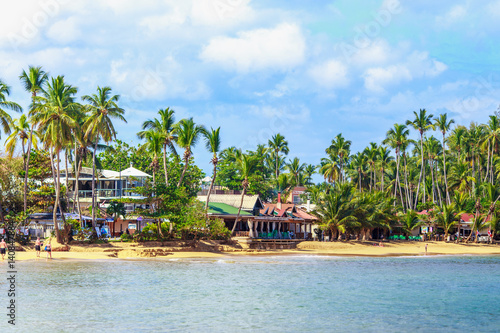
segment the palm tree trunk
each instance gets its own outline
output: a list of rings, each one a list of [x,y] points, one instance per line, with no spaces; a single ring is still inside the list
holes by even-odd
[[[53,217],[54,229],[56,236],[57,241],[59,242],[60,238],[60,236],[58,224],[57,219],[57,212],[59,195],[59,191],[57,182],[58,178],[56,175],[56,170],[55,172],[53,153],[52,149],[49,149],[49,153],[51,162],[51,167],[54,183],[54,188],[56,197],[55,198],[53,206]]]
[[[420,141],[421,147],[421,167],[418,185],[417,188],[415,199],[414,208],[416,211],[418,200],[418,196],[422,179],[424,163],[423,144],[423,135],[422,133],[420,134],[421,138],[421,143]],[[423,190],[424,192],[425,193],[425,185]],[[424,195],[424,201],[425,199],[425,194]]]
[[[57,194],[58,194],[56,198],[60,213],[62,221],[63,221],[63,225],[66,225],[66,222],[63,209],[62,209],[60,193],[61,189],[60,170],[60,151],[58,151],[57,158],[57,164],[56,168],[57,176],[57,185],[58,183]],[[60,232],[57,240],[60,244],[62,239],[60,239],[61,237]]]
[[[79,216],[81,227],[83,222],[82,218],[80,201],[79,190],[79,178],[81,167],[82,161],[81,157],[78,161],[78,164],[77,169],[75,173],[75,199],[77,204],[77,208]]]
[[[407,200],[407,209],[411,209],[412,198],[411,194],[411,190],[410,190],[408,181],[406,156],[407,155],[403,154],[403,159],[405,171],[404,173],[405,177],[405,189]]]
[[[242,206],[243,205],[244,197],[246,190],[246,186],[244,186],[243,189],[241,197],[240,205],[238,211],[238,213],[231,231],[231,235],[234,236],[235,232],[236,226],[239,220]]]
[[[92,233],[96,232],[95,231],[96,221],[96,196],[97,198],[96,191],[96,178],[95,180],[96,174],[96,158],[97,142],[97,138],[94,144],[93,157],[93,163],[92,184],[92,229],[93,229]]]
[[[446,165],[446,161],[445,142],[445,135],[443,132],[443,164],[445,185],[445,189],[447,202],[448,206],[451,203],[450,200],[448,185],[447,178]]]
[[[163,151],[163,162],[164,166],[165,182],[165,183],[168,188],[168,176],[167,165],[166,154],[167,154],[166,150],[167,144],[164,144]]]
[[[216,179],[217,167],[217,163],[214,163],[213,177],[211,183],[210,187],[209,188],[209,192],[208,190],[206,202],[205,209],[207,212],[207,217],[208,215],[208,209],[210,197],[214,185],[215,177]]]
[[[30,156],[32,144],[32,140],[34,128],[34,124],[32,124],[30,131],[30,136],[29,136],[27,152],[26,157],[25,169],[24,188],[24,213],[26,213],[27,209],[27,204],[28,184],[28,175],[30,159]]]
[[[435,203],[435,199],[436,195],[435,184],[434,177],[433,166],[431,160],[429,160],[429,163],[431,171],[432,189],[432,201],[434,205]]]
[[[189,156],[191,154],[187,153],[184,155],[186,155],[185,160],[185,164],[181,175],[179,181],[177,185],[177,187],[180,187],[181,184],[183,179],[188,166]]]

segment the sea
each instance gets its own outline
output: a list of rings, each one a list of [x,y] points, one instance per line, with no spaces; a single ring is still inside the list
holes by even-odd
[[[226,256],[221,258],[124,260],[35,260],[16,263],[15,326],[8,323],[9,287],[5,265],[0,265],[3,276],[0,285],[0,332],[13,330],[21,332],[284,332],[500,332],[500,256],[356,257],[267,255],[259,256]]]

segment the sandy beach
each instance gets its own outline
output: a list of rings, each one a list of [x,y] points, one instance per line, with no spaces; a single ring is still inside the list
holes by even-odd
[[[381,246],[375,242],[300,242],[295,249],[271,250],[264,250],[242,249],[237,247],[223,246],[206,242],[200,242],[195,247],[181,246],[178,241],[171,244],[162,244],[113,243],[89,245],[71,245],[67,248],[53,242],[53,250],[52,255],[53,259],[79,260],[96,260],[166,258],[214,258],[228,256],[255,255],[326,255],[349,256],[425,256],[425,244],[428,244],[427,255],[500,255],[500,245],[480,244],[460,244],[430,241],[431,242],[399,242],[386,242]],[[33,246],[26,246],[16,252],[16,260],[37,260]],[[46,254],[43,250],[40,255],[43,260]]]

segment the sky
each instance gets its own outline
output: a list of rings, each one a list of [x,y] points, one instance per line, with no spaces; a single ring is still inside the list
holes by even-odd
[[[136,134],[145,120],[156,117],[158,109],[169,107],[175,110],[176,120],[193,117],[195,122],[213,128],[221,127],[222,145],[251,150],[258,144],[266,144],[273,134],[282,133],[289,143],[290,158],[299,157],[302,163],[319,164],[333,138],[339,133],[352,142],[352,152],[360,151],[371,142],[381,143],[388,129],[413,117],[413,112],[423,108],[435,115],[446,113],[459,124],[469,125],[471,121],[484,122],[499,108],[500,95],[500,0],[451,1],[345,0],[332,1],[262,0],[258,1],[242,0],[107,0],[93,1],[71,0],[25,0],[4,2],[0,14],[0,78],[11,87],[11,99],[28,108],[30,97],[23,89],[17,76],[30,65],[41,66],[53,76],[64,75],[67,82],[79,88],[79,96],[95,93],[97,86],[110,86],[120,97],[120,106],[124,108],[127,123],[115,122],[119,139],[134,145],[139,143]],[[210,156],[201,141],[193,150],[196,163],[211,175]]]

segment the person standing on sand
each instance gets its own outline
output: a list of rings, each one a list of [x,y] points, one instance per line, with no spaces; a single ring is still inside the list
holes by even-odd
[[[42,243],[41,242],[39,237],[37,237],[37,239],[35,243],[36,257],[40,257],[40,252]]]
[[[50,254],[50,259],[52,259],[52,257],[51,250],[52,252],[51,245],[51,239],[49,239],[49,241],[45,248],[46,254],[46,258],[47,260]]]
[[[428,244],[425,244],[425,255],[427,255],[427,250]]]
[[[4,260],[4,257],[6,253],[6,250],[7,244],[6,244],[4,239],[2,239],[2,241],[0,243],[0,253],[2,257],[2,260]]]

